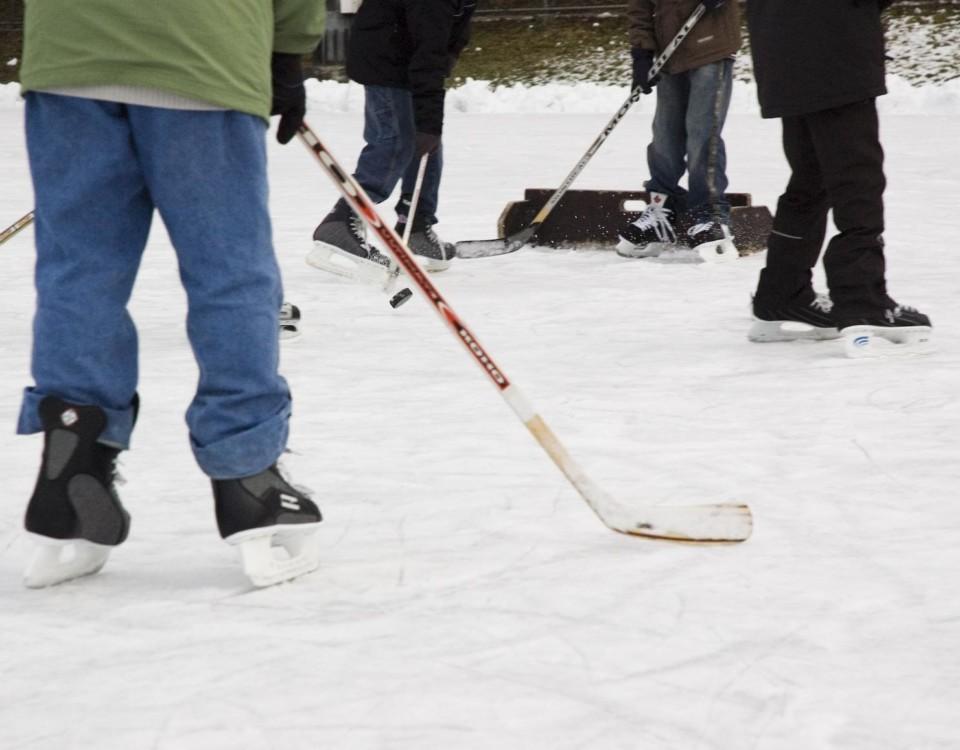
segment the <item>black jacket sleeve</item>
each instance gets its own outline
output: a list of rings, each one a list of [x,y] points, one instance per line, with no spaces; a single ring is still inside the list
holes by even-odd
[[[408,71],[408,76],[413,102],[415,122],[418,131],[438,135],[442,134],[445,77],[449,66],[449,43],[457,4],[456,0],[406,0],[406,17],[412,48]]]

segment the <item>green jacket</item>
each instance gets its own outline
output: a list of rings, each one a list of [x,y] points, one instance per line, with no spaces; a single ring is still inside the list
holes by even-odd
[[[25,0],[23,64],[19,73],[23,91],[94,85],[125,85],[156,88],[232,110],[268,117],[271,103],[270,52],[307,53],[314,49],[323,32],[326,0],[119,0]]]

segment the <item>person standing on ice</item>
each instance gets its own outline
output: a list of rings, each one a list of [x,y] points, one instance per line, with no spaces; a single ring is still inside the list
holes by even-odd
[[[885,174],[875,98],[886,93],[884,43],[881,13],[890,0],[748,0],[747,17],[762,117],[782,119],[783,149],[792,172],[784,194],[779,199],[766,257],[753,300],[754,323],[748,337],[759,342],[804,338],[831,339],[844,335],[859,346],[869,345],[874,334],[898,343],[923,342],[930,334],[930,319],[916,310],[898,304],[887,294],[883,236]],[[812,272],[822,249],[829,209],[839,232],[829,243],[822,258],[830,296],[816,294],[812,285]]]
[[[283,295],[268,216],[265,131],[270,113],[281,115],[277,138],[283,144],[294,136],[306,110],[299,59],[315,47],[323,31],[323,3],[316,0],[167,0],[162,3],[132,3],[125,0],[26,0],[21,81],[26,101],[26,139],[35,195],[37,292],[32,357],[33,386],[25,389],[18,425],[19,434],[44,433],[43,463],[25,515],[25,528],[40,544],[24,575],[27,586],[40,587],[99,571],[112,549],[127,538],[130,520],[115,490],[115,464],[120,451],[128,448],[138,411],[137,332],[127,308],[155,209],[160,214],[174,246],[188,305],[187,332],[199,369],[198,389],[186,415],[194,457],[212,482],[216,520],[223,539],[240,547],[246,571],[256,585],[273,583],[313,569],[319,563],[315,530],[322,517],[313,501],[279,474],[277,463],[286,446],[292,396],[278,369],[277,318]],[[282,541],[289,553],[285,560],[272,554],[273,541]]]
[[[348,77],[364,86],[365,103],[364,146],[353,175],[374,202],[386,201],[401,180],[401,196],[396,210],[398,216],[397,233],[402,235],[408,221],[413,221],[409,245],[428,271],[445,271],[454,255],[453,244],[442,242],[434,231],[443,162],[441,138],[444,118],[445,78],[450,74],[469,37],[470,22],[475,8],[476,0],[364,0],[352,24],[346,69]],[[314,248],[308,257],[309,264],[329,271],[359,279],[386,281],[390,260],[367,242],[365,225],[341,197],[314,232]],[[420,161],[424,154],[430,154],[415,217],[407,217]]]
[[[622,230],[616,252],[623,257],[653,257],[669,249],[687,245],[701,252],[719,246],[722,256],[738,256],[729,231],[730,206],[725,193],[727,186],[725,145],[721,136],[731,96],[733,59],[741,44],[739,7],[737,1],[703,0],[707,11],[666,64],[663,72],[652,80],[647,80],[656,56],[663,51],[702,0],[630,0],[627,11],[633,65],[632,88],[647,94],[657,88],[652,140],[646,150],[650,179],[644,184],[651,200],[641,216]],[[686,171],[688,190],[680,186],[680,181]]]

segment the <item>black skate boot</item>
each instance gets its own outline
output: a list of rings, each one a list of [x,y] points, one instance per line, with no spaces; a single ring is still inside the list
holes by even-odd
[[[429,272],[438,272],[448,269],[451,261],[457,255],[453,243],[443,242],[434,231],[433,225],[426,223],[422,217],[416,216],[414,221],[408,243],[410,251],[420,258],[422,267]],[[399,213],[395,230],[402,238],[406,229],[407,216]],[[403,205],[403,197],[400,204]]]
[[[107,416],[100,407],[71,404],[54,397],[46,397],[40,402],[39,413],[46,434],[41,469],[25,514],[25,528],[41,544],[24,576],[27,587],[42,587],[98,572],[106,562],[112,547],[120,544],[127,538],[130,520],[115,491],[115,464],[119,449],[96,442],[106,426]]]
[[[376,283],[386,283],[391,273],[389,259],[368,243],[366,237],[366,228],[361,218],[351,210],[342,198],[314,231],[314,249],[307,255],[307,262],[313,266],[341,276]]]
[[[833,313],[833,305],[829,296],[824,294],[816,294],[812,288],[808,288],[790,300],[775,303],[755,297],[752,303],[754,322],[748,334],[749,340],[762,343],[768,342],[791,341],[801,339],[823,340],[839,338],[840,334]]]
[[[631,258],[656,257],[666,250],[677,248],[677,231],[674,223],[675,205],[673,198],[661,193],[651,192],[649,204],[639,217],[619,233],[620,241],[616,249],[618,256]]]
[[[739,253],[734,243],[732,234],[730,233],[729,226],[711,218],[693,223],[686,231],[686,243],[706,262],[724,262],[739,258]]]
[[[320,565],[316,529],[322,519],[320,511],[306,492],[291,485],[274,465],[256,475],[237,479],[212,480],[216,516],[219,532],[226,542],[239,547],[245,572],[255,586],[267,586],[308,573]],[[281,558],[274,554],[274,550],[286,552]]]
[[[840,324],[841,332],[844,337],[846,353],[849,357],[855,358],[881,356],[904,353],[926,353],[931,351],[930,344],[932,325],[928,316],[911,307],[897,304],[891,299],[889,306],[862,315],[850,316],[845,315]]]
[[[284,302],[281,307],[279,315],[279,336],[280,340],[288,340],[296,338],[300,335],[300,328],[301,314],[299,308],[295,305],[288,302]]]

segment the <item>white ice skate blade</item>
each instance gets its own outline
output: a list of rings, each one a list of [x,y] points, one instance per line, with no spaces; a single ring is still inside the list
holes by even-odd
[[[430,273],[437,273],[449,269],[451,263],[449,259],[445,260],[430,258],[414,254],[414,257],[419,265],[426,271]]]
[[[239,548],[243,570],[255,587],[267,587],[305,575],[319,567],[320,550],[317,529],[320,523],[278,525],[237,533],[224,540]]]
[[[672,243],[666,243],[656,242],[645,245],[636,245],[621,237],[616,248],[616,252],[618,256],[628,258],[637,258],[658,257],[663,253],[679,247]]]
[[[694,252],[705,262],[710,263],[725,263],[733,261],[739,258],[739,253],[734,243],[731,239],[723,239],[700,244],[693,248]]]
[[[931,340],[931,326],[889,327],[864,325],[845,327],[842,332],[847,358],[871,358],[929,354],[933,352]]]
[[[27,588],[43,588],[81,577],[97,573],[106,562],[113,547],[94,543],[81,539],[59,540],[35,534],[27,534],[38,543],[35,552],[25,571],[24,583]]]
[[[309,265],[336,275],[363,283],[375,284],[386,288],[392,283],[394,275],[389,268],[373,261],[368,260],[349,253],[334,245],[314,240],[314,247],[306,257],[306,261]]]
[[[279,332],[279,339],[282,341],[290,341],[299,338],[301,333],[298,323],[297,325],[288,322],[280,325]]]
[[[835,328],[822,328],[796,321],[766,321],[754,317],[754,322],[747,335],[749,340],[757,343],[782,342],[800,340],[832,340],[840,337],[840,331]]]

